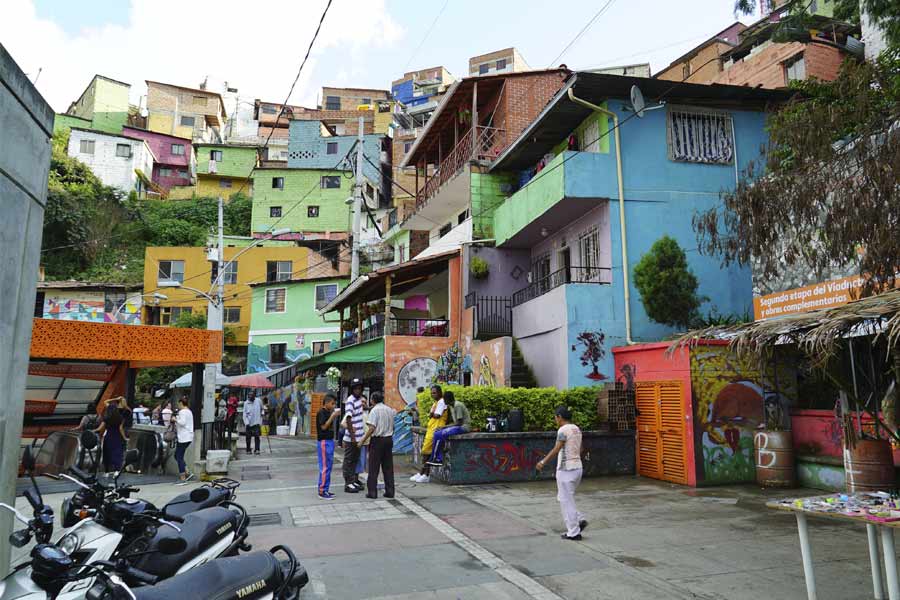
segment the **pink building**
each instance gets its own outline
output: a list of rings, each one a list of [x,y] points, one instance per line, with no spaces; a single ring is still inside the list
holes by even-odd
[[[194,184],[196,169],[195,159],[191,139],[151,131],[144,129],[126,126],[123,130],[123,135],[129,136],[145,140],[150,147],[156,159],[152,175],[152,181],[167,191],[176,186],[189,186]]]

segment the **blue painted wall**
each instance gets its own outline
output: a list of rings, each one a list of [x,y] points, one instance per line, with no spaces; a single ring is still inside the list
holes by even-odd
[[[412,103],[413,97],[413,82],[411,78],[398,84],[392,86],[391,90],[393,98],[402,103],[408,105]]]
[[[323,137],[321,133],[321,122],[315,121],[292,120],[289,127],[288,168],[311,169],[333,169],[355,143],[357,136],[343,136]],[[380,165],[382,141],[385,136],[374,134],[364,136],[364,155],[375,165]],[[379,188],[381,184],[381,171],[364,160],[363,165],[363,175]],[[338,144],[337,154],[327,154],[327,145],[330,142]],[[338,169],[351,169],[350,163],[346,161]]]
[[[633,269],[654,242],[664,235],[674,237],[686,252],[689,264],[700,283],[698,293],[710,299],[700,309],[704,313],[714,308],[721,314],[741,314],[752,310],[752,286],[750,268],[733,266],[723,269],[718,258],[700,255],[691,221],[695,213],[720,204],[720,194],[735,187],[735,167],[670,161],[667,155],[666,128],[666,110],[657,110],[622,124],[620,131],[623,158],[632,330],[633,341],[657,341],[670,335],[673,329],[649,320],[634,284]],[[592,368],[582,366],[579,359],[583,349],[575,340],[582,331],[602,330],[606,335],[606,354],[598,371],[610,378],[615,378],[611,348],[625,344],[624,297],[622,290],[622,260],[615,149],[612,143],[610,154],[591,154],[589,168],[567,169],[565,181],[566,195],[572,197],[610,197],[610,227],[613,274],[612,285],[573,284],[566,286],[569,348],[568,367],[569,387],[597,383],[587,378]],[[749,161],[758,157],[760,148],[766,141],[764,112],[730,111],[733,115],[739,169],[743,171]],[[618,100],[608,103],[623,122],[629,115]]]

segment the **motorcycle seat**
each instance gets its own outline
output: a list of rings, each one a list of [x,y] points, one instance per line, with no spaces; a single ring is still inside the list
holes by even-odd
[[[165,554],[161,552],[147,554],[136,559],[132,566],[161,578],[173,577],[181,567],[227,536],[233,535],[238,525],[238,516],[234,511],[221,507],[213,507],[186,514],[183,523],[177,524],[182,532],[178,532],[167,526],[160,527],[146,545],[147,552],[158,548],[161,540],[166,538],[179,537],[187,543],[184,551],[176,554]]]
[[[190,499],[190,493],[185,493],[177,496],[162,509],[166,515],[184,518],[188,514],[203,509],[218,506],[224,502],[230,500],[232,492],[230,490],[212,486],[203,486],[201,489],[209,491],[206,499],[200,502],[195,502]]]
[[[270,552],[255,552],[236,557],[222,558],[205,564],[152,586],[136,588],[132,590],[137,600],[172,600],[178,598],[201,598],[205,600],[232,600],[237,597],[246,600],[270,596],[284,582],[284,573],[278,560]]]

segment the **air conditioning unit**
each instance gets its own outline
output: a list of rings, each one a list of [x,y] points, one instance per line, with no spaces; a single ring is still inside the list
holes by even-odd
[[[217,161],[213,159],[209,160],[208,173],[211,174],[216,174],[217,172]]]

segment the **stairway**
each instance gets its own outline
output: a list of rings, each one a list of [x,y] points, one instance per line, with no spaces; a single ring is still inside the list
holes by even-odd
[[[511,357],[511,377],[510,386],[515,387],[534,388],[538,387],[536,379],[531,369],[525,361],[517,342],[514,338],[513,343]]]

